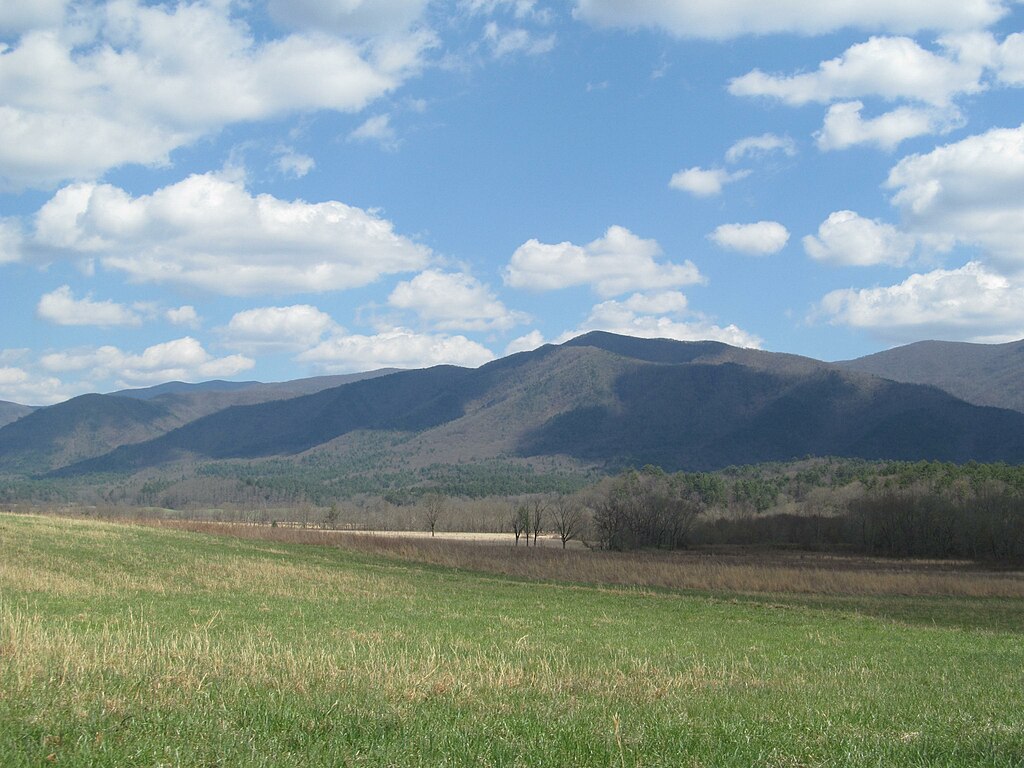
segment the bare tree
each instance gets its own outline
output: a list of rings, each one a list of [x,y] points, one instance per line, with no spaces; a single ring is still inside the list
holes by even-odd
[[[333,503],[329,509],[324,514],[321,521],[322,528],[332,530],[336,528],[339,518],[339,511],[336,503]]]
[[[509,525],[515,537],[515,543],[517,546],[524,531],[527,533],[527,546],[529,542],[529,528],[530,520],[528,507],[524,504],[520,504],[513,508],[509,522]]]
[[[445,501],[444,496],[435,492],[426,495],[423,500],[423,508],[422,515],[424,523],[429,530],[432,537],[434,537],[436,528],[439,522],[445,507]]]
[[[539,533],[543,530],[547,508],[547,503],[545,499],[539,497],[532,500],[529,505],[529,525],[533,535],[534,546],[537,546],[537,541]],[[528,531],[527,544],[529,537],[529,529]]]
[[[565,495],[558,496],[551,506],[552,515],[554,527],[561,541],[564,550],[568,541],[579,538],[583,532],[586,521],[585,509],[578,499]]]

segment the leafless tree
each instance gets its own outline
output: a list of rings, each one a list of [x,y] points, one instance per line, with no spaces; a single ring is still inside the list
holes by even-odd
[[[529,528],[530,520],[528,507],[524,504],[519,504],[513,508],[510,516],[509,525],[515,537],[515,543],[517,546],[524,531],[527,533],[527,546],[529,542]]]
[[[539,533],[543,530],[547,508],[547,502],[544,498],[538,497],[532,500],[529,504],[529,529],[532,530],[533,536],[534,546],[537,546],[538,538]]]
[[[425,526],[429,529],[432,537],[434,537],[436,528],[444,511],[445,503],[444,496],[438,493],[428,493],[423,500],[423,508],[422,515]]]
[[[565,495],[561,495],[555,499],[551,507],[554,528],[560,539],[564,550],[568,541],[579,538],[582,534],[586,523],[586,516],[584,508],[578,499]]]

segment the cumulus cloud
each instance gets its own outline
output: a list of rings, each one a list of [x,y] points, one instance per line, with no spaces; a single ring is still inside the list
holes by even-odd
[[[110,301],[95,301],[90,297],[76,300],[68,284],[42,296],[37,306],[37,313],[40,318],[57,325],[68,326],[94,326],[103,327],[126,326],[139,326],[142,321],[141,317],[131,309],[123,305]]]
[[[805,250],[815,260],[843,266],[867,266],[883,264],[898,266],[905,264],[913,255],[916,244],[915,238],[884,222],[864,218],[852,211],[846,210],[832,213],[819,227],[817,236],[807,236],[802,239]]]
[[[494,354],[484,346],[461,335],[425,334],[402,328],[397,328],[369,336],[338,334],[298,356],[298,361],[312,364],[326,373],[341,373],[358,372],[383,368],[420,368],[443,364],[477,367],[494,359]]]
[[[494,57],[499,58],[518,53],[530,55],[538,55],[550,52],[555,46],[556,38],[554,34],[539,36],[524,28],[503,29],[495,22],[489,22],[484,28],[484,40],[489,46]]]
[[[581,285],[590,285],[601,296],[609,297],[636,290],[679,287],[704,281],[697,268],[690,260],[679,264],[657,260],[663,253],[656,240],[642,239],[622,226],[611,226],[603,237],[583,246],[567,242],[547,244],[531,239],[516,249],[504,272],[505,283],[511,287],[535,290],[552,290]]]
[[[688,301],[685,295],[678,291],[654,291],[646,293],[635,293],[625,300],[620,302],[619,305],[634,313],[643,314],[677,314],[685,312],[688,306]]]
[[[998,79],[1005,84],[1017,86],[1024,85],[1024,33],[1015,33],[1008,36],[1000,46],[995,55],[997,62],[997,71]]]
[[[272,17],[281,24],[298,28],[344,35],[373,36],[398,33],[408,29],[419,21],[427,5],[428,0],[347,0],[328,2],[321,0],[269,0],[268,7]]]
[[[1017,270],[1024,267],[1024,125],[1017,128],[994,129],[938,148],[928,153],[912,155],[903,159],[891,171],[885,184],[895,192],[892,201],[901,214],[905,228],[933,247],[944,250],[958,243],[984,248],[988,256],[1008,269]]]
[[[550,12],[545,9],[538,9],[536,0],[459,0],[458,4],[461,9],[470,14],[493,14],[500,10],[506,10],[511,12],[515,18],[521,19],[528,18],[536,18],[542,21],[550,21]]]
[[[394,233],[392,224],[370,212],[338,202],[311,203],[281,200],[266,194],[251,195],[241,179],[213,173],[193,176],[148,195],[134,197],[120,188],[105,184],[74,184],[60,190],[37,214],[34,244],[52,255],[68,254],[79,257],[95,257],[108,269],[123,271],[136,281],[176,283],[228,295],[278,294],[331,291],[368,285],[384,275],[425,268],[431,257],[430,250]]]
[[[35,28],[59,25],[64,17],[66,0],[5,0],[0,6],[0,32],[12,32],[16,33]]]
[[[320,343],[326,334],[342,331],[329,315],[310,305],[294,305],[286,307],[266,307],[250,309],[234,314],[226,327],[221,330],[225,342],[232,347],[251,354],[298,351],[310,349]]]
[[[766,3],[761,0],[653,0],[631,3],[620,0],[576,0],[575,16],[598,26],[627,28],[648,27],[658,28],[678,37],[725,39],[746,35],[793,33],[810,35],[823,34],[846,28],[909,33],[924,30],[968,30],[985,28],[1008,13],[1008,3],[1003,0],[873,0],[857,2],[821,2],[817,0],[786,0],[782,2]]]
[[[126,353],[113,346],[49,353],[38,360],[42,368],[53,373],[77,372],[94,381],[116,378],[118,386],[152,385],[172,380],[191,381],[235,376],[254,367],[254,361],[239,354],[217,358],[205,350],[199,341],[189,336],[147,347],[141,354]]]
[[[504,330],[529,321],[529,317],[523,313],[508,309],[489,288],[470,275],[462,273],[445,273],[435,270],[426,270],[410,280],[398,283],[389,296],[388,303],[396,308],[414,311],[424,321],[434,328],[441,330]]]
[[[848,289],[833,291],[822,298],[813,316],[826,318],[830,323],[868,330],[883,338],[896,342],[909,342],[923,337],[952,339],[993,343],[1024,338],[1024,285],[997,274],[978,262],[971,262],[959,269],[941,270],[912,275],[897,285],[856,290]]]
[[[688,169],[679,171],[672,176],[669,183],[670,188],[687,192],[697,197],[711,197],[719,195],[727,184],[743,179],[749,175],[749,171],[743,170],[732,172],[719,168],[713,169],[706,169],[699,167],[693,167]]]
[[[24,236],[20,222],[13,218],[0,218],[0,264],[21,261]]]
[[[378,143],[386,149],[393,149],[397,147],[399,142],[395,131],[390,122],[390,115],[386,114],[369,117],[348,135],[348,141],[370,141]]]
[[[824,121],[823,129],[815,134],[817,147],[823,151],[840,150],[863,144],[873,144],[885,150],[892,150],[905,140],[924,135],[947,133],[962,126],[965,120],[957,108],[942,109],[922,108],[904,106],[873,118],[865,120],[861,115],[864,104],[858,101],[835,104],[830,107]]]
[[[716,228],[708,237],[720,247],[726,249],[757,256],[771,255],[783,250],[789,239],[790,233],[782,224],[772,221],[760,221],[752,224],[725,224]]]
[[[21,367],[9,366],[0,366],[0,400],[30,405],[49,405],[63,401],[73,396],[73,392],[69,389],[56,377],[33,375]]]
[[[193,306],[189,305],[182,305],[184,306],[169,309],[164,312],[164,316],[167,321],[174,325],[180,325],[195,328],[199,328],[201,324],[201,320],[197,312]]]
[[[889,100],[912,100],[940,107],[948,106],[954,96],[979,92],[986,86],[980,81],[985,68],[985,61],[971,54],[958,59],[956,51],[946,50],[944,55],[938,55],[923,48],[914,40],[904,37],[873,37],[866,42],[852,46],[839,57],[821,63],[817,71],[787,76],[769,74],[756,70],[734,79],[729,83],[729,93],[738,96],[756,96],[774,98],[794,107],[812,102],[827,103],[835,100],[874,96]]]
[[[741,329],[733,324],[723,327],[699,315],[683,318],[666,315],[643,314],[643,305],[634,298],[625,302],[611,300],[595,305],[583,325],[578,329],[565,334],[558,341],[564,341],[586,332],[598,330],[644,338],[664,338],[685,341],[713,340],[740,347],[759,348],[763,342],[760,338]]]
[[[310,156],[297,152],[290,148],[282,147],[277,150],[277,158],[274,164],[280,172],[284,175],[296,178],[302,178],[315,168],[315,160]]]
[[[766,133],[762,135],[747,137],[736,142],[726,151],[725,160],[730,163],[736,163],[748,158],[759,158],[778,153],[791,157],[796,155],[797,151],[795,142],[789,136],[780,136],[770,133]]]
[[[425,50],[434,44],[432,36],[419,32],[382,40],[369,47],[318,32],[301,32],[278,38],[257,39],[245,24],[231,17],[228,3],[183,3],[171,5],[148,5],[132,0],[79,7],[74,26],[30,30],[0,55],[0,185],[46,187],[67,179],[93,179],[109,169],[131,163],[159,165],[168,163],[170,152],[232,123],[273,118],[290,113],[325,109],[352,113],[393,90],[419,71]]]
[[[531,351],[538,348],[546,343],[543,335],[540,331],[535,329],[529,333],[512,340],[507,345],[504,352],[506,356],[522,352]]]

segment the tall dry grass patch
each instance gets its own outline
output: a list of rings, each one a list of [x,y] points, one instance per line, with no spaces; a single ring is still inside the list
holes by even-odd
[[[742,659],[711,662],[701,657],[671,672],[650,667],[650,661],[624,657],[611,663],[593,663],[580,659],[571,648],[534,644],[527,635],[516,643],[467,643],[464,647],[420,637],[412,642],[399,637],[352,636],[343,640],[326,633],[284,638],[258,632],[219,632],[209,623],[173,630],[151,624],[144,615],[132,614],[87,631],[72,621],[52,621],[36,613],[0,603],[0,677],[9,696],[27,694],[44,686],[67,707],[96,706],[96,691],[121,689],[122,699],[103,702],[108,710],[127,709],[132,704],[165,707],[189,707],[203,693],[243,685],[249,689],[301,695],[312,690],[371,690],[398,703],[413,705],[441,695],[465,702],[501,691],[528,691],[544,695],[597,697],[626,696],[635,701],[654,701],[675,693],[727,686],[747,688],[775,684],[751,669]],[[131,703],[125,699],[119,681],[134,680]]]
[[[805,553],[751,551],[724,553],[690,551],[625,553],[500,545],[490,543],[423,539],[261,526],[172,521],[154,523],[165,527],[258,540],[336,547],[415,562],[534,580],[551,580],[596,584],[722,592],[811,594],[843,596],[885,596],[889,595],[1024,598],[1024,572],[986,570],[969,563],[874,558]]]

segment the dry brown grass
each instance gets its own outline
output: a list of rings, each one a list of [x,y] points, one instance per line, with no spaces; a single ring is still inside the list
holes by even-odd
[[[336,547],[415,562],[526,579],[719,592],[842,595],[890,595],[1024,598],[1024,572],[986,570],[972,563],[951,561],[894,560],[818,553],[748,551],[711,552],[705,551],[623,553],[516,546],[492,543],[349,534],[340,532],[179,521],[148,522],[147,524],[248,539]]]

